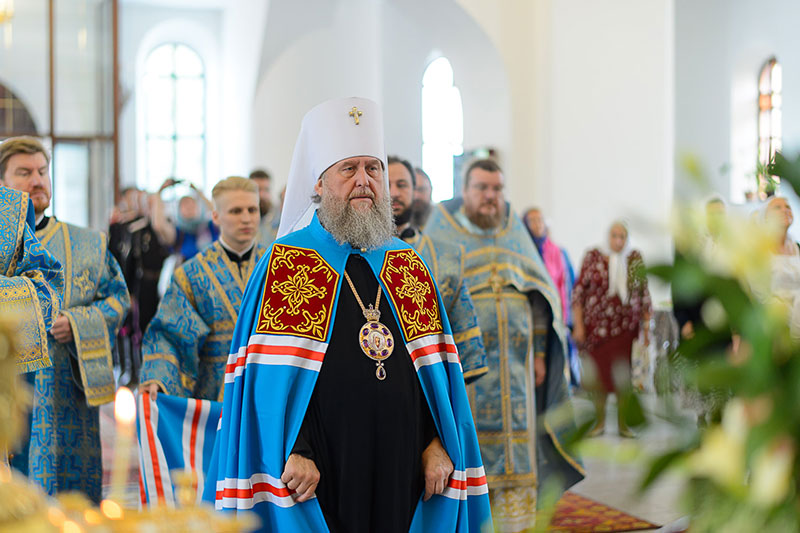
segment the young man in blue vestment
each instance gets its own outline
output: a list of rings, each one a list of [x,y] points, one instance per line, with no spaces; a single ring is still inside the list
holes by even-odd
[[[256,242],[260,214],[258,190],[255,182],[244,177],[232,176],[218,182],[212,190],[213,222],[220,227],[220,238],[177,268],[154,317],[144,335],[142,348],[143,362],[140,374],[140,393],[148,392],[153,400],[159,391],[176,396],[212,400],[217,400],[221,392],[226,363],[234,327],[247,283],[265,248]]]
[[[29,456],[27,475],[50,493],[75,490],[84,492],[92,501],[100,502],[102,483],[102,463],[99,427],[99,406],[113,400],[116,386],[113,372],[112,349],[114,340],[130,306],[130,299],[120,267],[109,251],[107,235],[99,232],[65,223],[44,214],[51,202],[51,184],[49,174],[49,155],[41,143],[34,138],[20,137],[5,141],[0,147],[0,159],[9,158],[2,177],[4,185],[29,193],[34,206],[36,221],[36,236],[42,244],[64,267],[63,307],[49,330],[48,349],[52,365],[36,371]]]
[[[242,303],[225,376],[224,405],[204,497],[221,509],[252,509],[262,517],[262,531],[355,531],[491,531],[488,493],[459,358],[441,298],[429,269],[413,249],[395,237],[386,174],[381,113],[376,103],[359,97],[324,102],[305,116],[292,162],[278,239],[254,272]]]

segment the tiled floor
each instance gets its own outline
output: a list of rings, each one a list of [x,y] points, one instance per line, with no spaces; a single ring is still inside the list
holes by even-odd
[[[571,489],[576,493],[592,499],[663,527],[652,531],[668,532],[683,530],[685,526],[679,506],[679,499],[684,483],[675,475],[669,475],[661,479],[646,492],[641,493],[638,489],[645,471],[646,456],[665,449],[671,436],[670,427],[665,424],[657,424],[633,439],[622,438],[618,436],[616,424],[616,406],[611,399],[607,408],[606,431],[602,436],[587,441],[584,445],[583,461],[587,471],[587,477]],[[576,410],[581,411],[591,411],[593,406],[586,400],[576,397]],[[656,399],[650,398],[648,403],[654,403]]]

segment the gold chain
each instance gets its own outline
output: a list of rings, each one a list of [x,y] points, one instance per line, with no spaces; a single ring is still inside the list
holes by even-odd
[[[363,313],[367,313],[367,310],[364,305],[358,294],[350,277],[345,269],[344,275],[358,303],[361,308]],[[378,287],[375,305],[374,309],[377,310],[379,307],[381,296],[381,291],[380,282],[378,282]]]

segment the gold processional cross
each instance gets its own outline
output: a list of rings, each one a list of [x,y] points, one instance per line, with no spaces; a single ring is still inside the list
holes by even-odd
[[[360,121],[359,118],[363,113],[354,106],[350,112],[349,111],[349,116],[353,117],[356,125],[359,125]]]

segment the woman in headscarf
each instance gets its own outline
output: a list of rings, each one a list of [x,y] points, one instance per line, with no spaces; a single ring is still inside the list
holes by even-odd
[[[597,423],[589,435],[596,436],[603,432],[605,424],[605,406],[608,393],[617,391],[611,369],[621,367],[630,373],[632,343],[643,331],[645,344],[649,343],[647,323],[651,313],[651,302],[641,254],[628,246],[628,230],[624,223],[618,221],[613,223],[609,231],[608,247],[594,248],[586,253],[577,282],[573,288],[572,304],[574,325],[573,338],[588,354],[595,363],[598,379],[593,393],[597,414]],[[618,415],[619,435],[629,437],[633,435]]]
[[[523,221],[532,239],[553,282],[561,300],[563,323],[571,330],[573,326],[571,307],[571,297],[575,279],[574,271],[567,252],[555,244],[549,237],[549,229],[545,221],[542,211],[537,207],[532,207],[527,210],[523,216]],[[570,369],[570,384],[574,387],[580,386],[580,363],[577,351],[571,336],[568,336],[568,358]]]

